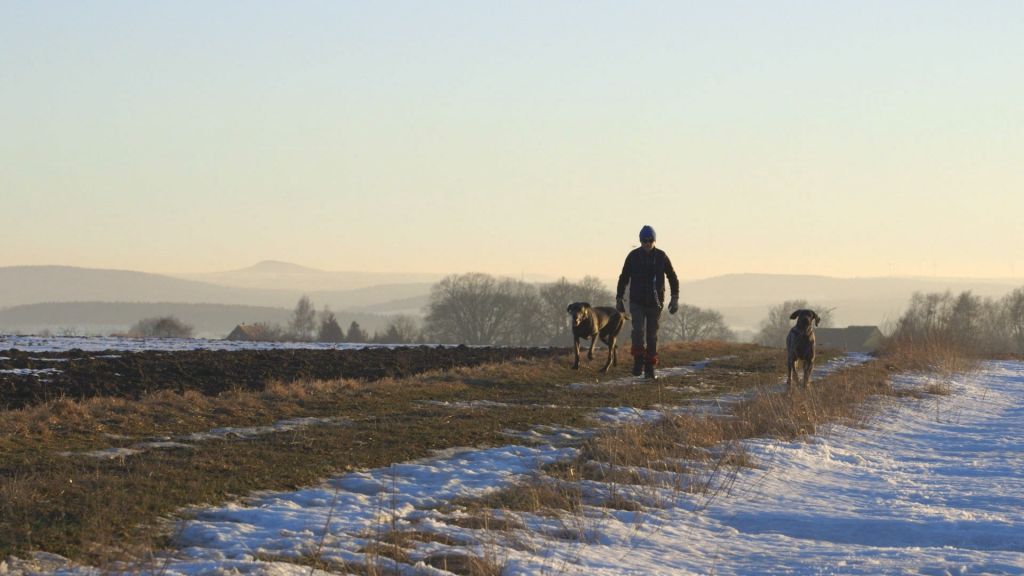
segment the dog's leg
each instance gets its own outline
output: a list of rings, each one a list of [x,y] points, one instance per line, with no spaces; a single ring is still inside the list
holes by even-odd
[[[580,359],[580,344],[578,336],[574,336],[574,363],[571,369],[577,370],[579,369]]]
[[[787,359],[787,382],[786,380],[787,387],[792,387],[792,380],[795,370],[795,361],[791,357]]]
[[[608,357],[606,362],[604,366],[601,370],[602,373],[607,373],[609,368],[615,360],[614,358],[615,348],[615,338],[611,337],[608,350]]]
[[[804,377],[804,386],[809,388],[811,381],[811,375],[813,367],[813,360],[806,360],[803,367]]]
[[[598,334],[593,334],[590,338],[590,345],[588,353],[588,360],[593,360],[594,352],[598,339]]]

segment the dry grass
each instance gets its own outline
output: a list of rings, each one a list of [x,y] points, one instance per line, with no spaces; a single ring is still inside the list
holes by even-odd
[[[762,388],[751,398],[740,402],[731,408],[730,440],[754,437],[771,437],[789,440],[816,432],[819,426],[826,423],[840,422],[855,425],[862,424],[869,414],[864,404],[871,396],[892,395],[892,388],[889,382],[889,371],[883,362],[873,361],[863,366],[845,369],[815,382],[808,388],[795,387],[783,393]]]
[[[918,354],[895,355],[821,379],[810,389],[777,394],[770,387],[785,372],[780,352],[747,345],[703,344],[666,346],[662,354],[664,365],[683,365],[709,357],[736,356],[713,364],[701,372],[658,381],[609,386],[601,384],[629,375],[625,362],[605,377],[596,372],[599,363],[585,364],[580,371],[570,371],[571,358],[508,362],[369,383],[349,380],[269,382],[262,391],[232,391],[216,396],[161,392],[136,400],[103,397],[80,401],[63,399],[24,409],[0,412],[0,558],[42,549],[100,565],[125,557],[139,559],[169,538],[162,519],[190,505],[213,504],[256,490],[293,489],[345,470],[379,467],[424,456],[444,447],[505,444],[507,429],[524,430],[538,425],[589,426],[587,417],[596,407],[629,406],[646,409],[739,390],[756,390],[752,397],[731,407],[724,415],[672,415],[654,423],[614,428],[585,442],[576,461],[547,467],[536,480],[475,502],[462,502],[483,529],[517,530],[515,512],[563,517],[564,532],[585,541],[589,532],[582,515],[584,503],[627,511],[654,501],[657,489],[713,496],[726,493],[736,468],[754,465],[738,440],[755,436],[793,438],[814,432],[827,421],[864,422],[863,401],[872,395],[891,393],[887,383],[890,370],[902,369],[907,358],[927,364]],[[265,425],[288,417],[346,417],[351,423],[282,432],[255,439],[198,443],[188,450],[154,451],[124,459],[102,460],[63,456],[59,453],[129,445],[142,439],[204,431],[215,427]],[[379,546],[367,547],[367,574],[386,564],[371,558],[401,558],[406,543],[389,542],[383,530]],[[440,556],[434,561],[457,566],[467,574],[485,574],[502,563],[484,553],[481,560]],[[509,405],[459,411],[424,403],[428,400],[453,403],[482,400]],[[609,490],[588,502],[578,483],[582,479],[604,481]],[[565,386],[576,381],[594,384],[579,389]],[[321,567],[311,555],[310,567]]]
[[[935,338],[916,341],[908,338],[901,340],[890,340],[880,354],[889,361],[904,370],[937,372],[947,376],[957,373],[968,372],[977,368],[977,359],[956,344],[947,340]]]
[[[162,391],[136,399],[101,397],[82,400],[61,399],[21,409],[0,411],[0,557],[43,549],[83,561],[103,563],[164,542],[167,536],[161,519],[187,506],[219,502],[260,489],[293,489],[347,469],[377,467],[428,455],[434,450],[456,446],[501,444],[507,442],[504,430],[524,430],[539,425],[584,426],[593,407],[622,405],[646,408],[656,403],[684,399],[693,394],[667,392],[661,385],[589,386],[580,391],[565,385],[586,380],[596,384],[628,375],[628,367],[620,366],[606,376],[597,373],[598,363],[585,364],[580,371],[570,370],[570,354],[560,359],[508,362],[371,382],[345,380],[270,382],[258,391],[231,390],[216,396]],[[192,444],[190,449],[151,451],[125,458],[101,459],[60,455],[131,446],[141,441],[182,436],[221,427],[263,426],[295,417],[332,417],[349,422],[272,434],[249,440],[210,441]],[[710,356],[755,354],[754,347],[717,344],[665,346],[666,364],[685,364]],[[461,410],[423,404],[427,400],[453,403],[483,400],[511,406]]]
[[[495,558],[482,557],[463,553],[439,553],[425,558],[424,563],[435,568],[461,576],[500,576],[503,571],[502,563],[498,562]]]
[[[738,469],[759,466],[744,448],[743,439],[767,437],[791,440],[818,432],[824,424],[863,425],[872,416],[872,398],[905,395],[891,387],[890,376],[894,370],[914,369],[924,365],[941,365],[946,370],[971,367],[956,350],[943,349],[940,357],[929,360],[924,351],[895,349],[886,356],[855,367],[848,367],[819,379],[809,387],[781,388],[777,374],[769,373],[780,366],[779,355],[760,354],[715,366],[720,371],[735,374],[739,370],[753,393],[725,409],[721,414],[667,414],[659,421],[609,428],[583,443],[575,460],[544,466],[543,476],[466,504],[476,507],[543,513],[579,514],[584,498],[571,488],[583,479],[608,484],[610,496],[594,505],[635,511],[641,501],[651,502],[658,487],[701,495],[710,500],[728,494]],[[932,394],[948,393],[948,386],[933,383],[925,392]]]
[[[545,476],[537,476],[533,480],[521,482],[478,498],[467,500],[457,500],[453,503],[457,506],[468,504],[479,511],[497,510],[543,514],[553,511],[564,511],[575,512],[580,510],[583,506],[581,489],[578,483],[561,482]],[[485,513],[483,517],[493,522],[493,518],[489,513]]]

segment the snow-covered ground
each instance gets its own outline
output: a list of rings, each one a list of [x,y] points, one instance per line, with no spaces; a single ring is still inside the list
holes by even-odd
[[[437,508],[457,496],[478,495],[532,474],[541,464],[568,458],[575,452],[572,447],[508,446],[484,450],[452,450],[428,459],[334,477],[319,486],[295,492],[262,494],[243,502],[202,510],[180,528],[177,550],[156,569],[165,574],[300,574],[323,573],[282,559],[315,556],[336,566],[364,562],[366,537],[391,527],[444,534],[463,545],[421,543],[412,553],[413,560],[433,554],[466,551],[496,559],[505,574],[897,574],[1024,574],[1024,362],[986,362],[979,372],[951,381],[951,396],[888,401],[867,429],[833,426],[827,434],[792,443],[760,439],[746,444],[762,468],[741,470],[729,494],[713,497],[644,487],[645,508],[639,512],[589,508],[569,520],[519,514],[528,529],[517,534],[459,528]],[[61,560],[40,556],[34,563],[46,572],[61,572]],[[922,386],[932,376],[898,376],[898,386]],[[414,574],[446,574],[422,563],[404,570]],[[26,565],[10,561],[0,572],[15,573]],[[586,490],[606,489],[594,483]]]

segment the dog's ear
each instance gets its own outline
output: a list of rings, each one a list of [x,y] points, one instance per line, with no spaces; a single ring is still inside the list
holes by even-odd
[[[574,308],[576,307],[576,303],[572,303],[567,306],[567,312],[571,314],[572,313],[574,312]]]
[[[790,319],[796,319],[799,315],[802,310],[796,310],[791,314]]]
[[[815,324],[815,326],[818,326],[820,323],[820,318],[818,314],[817,316],[817,313],[812,311],[813,316]]]

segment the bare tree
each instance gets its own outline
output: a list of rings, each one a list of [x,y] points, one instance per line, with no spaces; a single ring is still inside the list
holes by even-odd
[[[298,340],[311,340],[316,325],[315,321],[316,315],[316,311],[308,296],[303,295],[298,302],[293,313],[292,319],[289,327],[294,337]]]
[[[1012,341],[1013,351],[1017,353],[1024,353],[1024,288],[1018,288],[1004,298],[1003,305],[1005,315],[1009,334]]]
[[[492,298],[497,291],[495,278],[484,274],[473,273],[462,275],[451,275],[444,278],[432,287],[425,323],[425,330],[431,339],[444,343],[492,344],[499,320],[493,305]]]
[[[906,310],[897,322],[892,338],[896,341],[951,344],[971,353],[991,353],[1024,352],[1024,287],[1010,293],[998,301],[973,295],[969,290],[955,296],[949,292],[942,293],[914,294]]]
[[[541,329],[540,299],[536,287],[513,279],[497,279],[487,274],[472,273],[448,276],[433,286],[425,320],[425,337],[441,343],[462,343],[474,345],[522,345],[534,342]]]
[[[975,345],[977,351],[1008,353],[1016,352],[1016,348],[1012,331],[1012,324],[1010,316],[1010,304],[1012,293],[999,301],[987,298],[980,301],[979,317],[977,322],[978,334]]]
[[[964,349],[971,351],[977,350],[980,342],[983,338],[981,332],[982,312],[984,305],[980,298],[972,295],[971,291],[964,291],[954,301],[950,310],[949,324],[948,329],[952,341]]]
[[[913,294],[907,309],[897,322],[897,326],[894,335],[897,339],[911,339],[923,341],[928,338],[935,338],[945,334],[951,314],[952,302],[952,294],[948,291],[944,293],[934,293],[924,294],[917,292]]]
[[[566,345],[573,340],[566,310],[569,304],[575,302],[587,302],[594,306],[614,305],[614,294],[596,277],[586,276],[579,282],[570,282],[564,277],[553,283],[540,285],[539,294],[542,314],[540,319],[541,331],[536,338],[536,342],[550,345]]]
[[[504,279],[499,282],[499,291],[501,295],[497,301],[505,321],[501,324],[494,344],[509,346],[523,346],[534,345],[546,342],[543,332],[544,316],[540,296],[535,285],[512,279]]]
[[[791,313],[800,309],[813,309],[820,318],[820,326],[827,327],[832,326],[832,309],[808,304],[807,300],[789,300],[770,308],[768,317],[761,322],[759,331],[755,337],[755,342],[764,346],[777,347],[785,347],[786,337],[792,325],[790,318]]]
[[[411,343],[420,340],[421,336],[417,321],[413,317],[406,315],[397,315],[389,321],[383,334],[375,335],[374,341],[382,343],[397,344]]]
[[[686,341],[713,340],[732,341],[736,340],[736,335],[726,324],[722,315],[718,310],[702,309],[695,306],[683,304],[676,315],[670,316],[666,326],[668,339]]]
[[[256,340],[263,341],[281,341],[287,339],[286,331],[277,323],[258,322],[254,324],[255,329],[254,332],[257,336]]]
[[[144,319],[132,326],[128,332],[128,336],[143,338],[190,338],[193,334],[193,327],[183,322],[172,316],[164,316]]]

